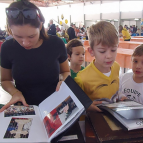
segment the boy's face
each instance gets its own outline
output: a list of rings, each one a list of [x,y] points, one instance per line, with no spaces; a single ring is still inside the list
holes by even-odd
[[[85,52],[83,46],[76,46],[78,47],[73,47],[72,49],[72,53],[70,57],[68,54],[68,59],[70,60],[71,64],[79,65],[83,65],[82,64],[84,60],[84,56]]]
[[[94,57],[95,55],[95,64],[96,68],[103,73],[105,73],[109,72],[111,67],[115,60],[117,51],[118,44],[117,43],[114,47],[102,46],[101,42],[99,45],[94,45],[93,49],[89,48],[89,51],[91,55],[92,56]]]
[[[132,69],[135,77],[138,78],[143,78],[143,56],[133,56],[132,59]]]

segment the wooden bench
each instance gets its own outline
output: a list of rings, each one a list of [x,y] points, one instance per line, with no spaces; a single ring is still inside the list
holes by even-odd
[[[143,36],[135,36],[132,38],[143,38]]]
[[[130,41],[132,41],[132,42],[143,42],[143,38],[141,38],[141,36],[140,37],[139,36],[132,37]],[[119,41],[124,41],[123,38],[120,38]],[[143,36],[142,36],[143,37]],[[126,42],[126,41],[125,42]]]
[[[143,38],[138,38],[134,37],[130,39],[132,40],[130,41],[139,42],[143,42]]]

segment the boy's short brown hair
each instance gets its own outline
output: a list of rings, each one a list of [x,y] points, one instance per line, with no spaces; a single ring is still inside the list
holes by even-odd
[[[143,56],[143,44],[142,44],[137,47],[135,49],[132,55],[132,57],[137,56]]]
[[[83,46],[82,42],[80,40],[76,39],[73,39],[69,41],[66,46],[67,48],[67,55],[68,53],[71,57],[72,53],[72,48],[80,46]]]
[[[117,30],[114,25],[109,22],[103,21],[101,21],[97,23],[92,25],[92,27],[91,25],[88,31],[89,43],[91,48],[93,49],[93,48],[95,44],[98,45],[101,43],[104,46],[116,46],[114,45],[118,44],[119,39],[118,36],[119,35]]]

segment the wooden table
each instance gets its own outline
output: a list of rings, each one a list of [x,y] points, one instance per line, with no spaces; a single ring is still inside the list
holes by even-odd
[[[132,66],[131,65],[131,56],[133,53],[133,49],[128,49],[118,48],[117,51],[116,61],[119,63],[120,67],[126,68],[130,68],[130,70]]]
[[[143,44],[143,42],[139,42],[127,41],[119,41],[119,48],[130,49],[134,49],[138,46],[142,44]]]

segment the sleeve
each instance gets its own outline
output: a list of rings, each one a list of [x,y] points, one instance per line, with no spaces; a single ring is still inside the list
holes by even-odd
[[[7,41],[3,43],[1,47],[1,67],[8,69],[11,69],[12,68],[12,64],[10,58],[11,53],[10,53],[8,41]]]
[[[74,78],[75,82],[80,86],[83,91],[84,91],[84,87],[83,82],[80,76],[79,75],[79,74],[76,75],[78,76]]]
[[[126,31],[124,30],[122,30],[122,35],[126,37]]]
[[[59,48],[60,46],[60,54],[59,59],[59,63],[62,63],[66,61],[67,59],[67,52],[64,42],[63,43],[62,39],[59,38],[58,40],[59,40],[58,44],[59,42],[58,47]]]
[[[119,101],[122,97],[125,97],[125,94],[123,94],[122,89],[123,78],[124,74],[123,74],[119,76],[119,84],[118,97]]]

